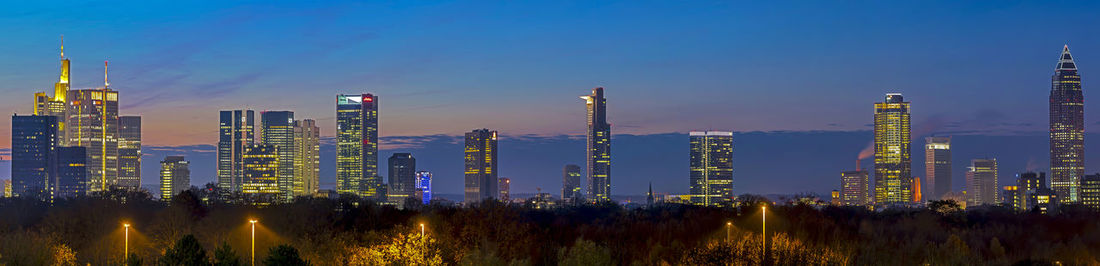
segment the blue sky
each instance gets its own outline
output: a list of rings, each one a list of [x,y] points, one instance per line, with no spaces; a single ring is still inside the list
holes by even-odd
[[[609,115],[615,133],[646,135],[709,129],[737,131],[862,131],[871,121],[871,104],[888,92],[901,92],[913,103],[914,127],[924,125],[928,133],[987,135],[1027,135],[1045,131],[1050,76],[1062,45],[1069,44],[1081,70],[1087,103],[1100,101],[1089,89],[1100,74],[1096,69],[1100,40],[1100,2],[997,1],[981,2],[929,1],[483,1],[344,2],[240,1],[225,4],[195,1],[25,1],[6,4],[0,15],[0,105],[8,112],[29,113],[32,92],[50,90],[57,76],[59,35],[65,35],[66,54],[73,62],[74,88],[102,87],[102,60],[110,60],[112,87],[121,92],[122,113],[143,115],[146,146],[212,145],[215,141],[218,109],[295,110],[298,118],[316,118],[326,136],[332,135],[335,93],[371,92],[381,96],[383,136],[454,135],[484,126],[512,135],[557,136],[583,134],[583,102],[576,97],[599,85],[607,88]],[[0,148],[8,147],[10,130],[0,130]],[[1086,120],[1090,128],[1100,121],[1087,107]],[[643,166],[616,165],[617,169]]]

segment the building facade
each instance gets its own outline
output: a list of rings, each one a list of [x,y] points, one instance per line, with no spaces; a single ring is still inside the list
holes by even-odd
[[[243,156],[246,149],[254,144],[255,136],[255,115],[253,110],[232,110],[230,111],[220,111],[217,173],[218,177],[217,184],[224,197],[241,191],[244,178],[244,171]]]
[[[563,183],[561,200],[575,202],[582,200],[581,182],[580,184],[581,176],[581,169],[579,165],[569,164],[563,167]]]
[[[510,195],[510,178],[502,177],[498,179],[499,196],[498,197],[501,201],[505,202],[509,202],[511,200]]]
[[[257,144],[246,147],[242,155],[243,165],[243,183],[241,184],[243,196],[252,203],[265,204],[273,203],[279,200],[282,194],[278,183],[280,167],[279,159],[280,159],[277,147],[267,144]]]
[[[1063,49],[1052,79],[1052,84],[1049,101],[1050,157],[1051,180],[1052,188],[1063,202],[1076,202],[1078,198],[1078,191],[1079,180],[1084,174],[1084,136],[1083,99],[1081,79],[1067,45]]]
[[[279,191],[278,200],[287,202],[294,198],[294,194],[295,168],[294,167],[296,155],[294,133],[294,112],[290,111],[263,111],[261,115],[260,137],[261,143],[275,147],[279,157],[278,161],[279,165],[277,183]]]
[[[381,199],[383,190],[383,183],[378,172],[378,144],[379,116],[378,97],[371,94],[352,95],[342,94],[337,96],[337,169],[337,191],[342,194],[354,194],[363,197]]]
[[[487,199],[498,197],[498,182],[497,131],[491,131],[487,129],[478,129],[465,134],[465,149],[464,154],[465,168],[464,177],[465,181],[464,194],[464,200],[467,205],[474,204]]]
[[[166,156],[164,160],[160,162],[161,167],[160,174],[160,197],[162,201],[168,202],[176,195],[190,188],[190,173],[189,162],[182,156]]]
[[[1082,205],[1096,210],[1100,210],[1100,174],[1084,175],[1080,180],[1079,201]]]
[[[66,124],[69,146],[78,146],[87,148],[87,163],[89,192],[103,191],[111,186],[118,185],[118,143],[119,137],[118,92],[106,87],[102,89],[86,89],[69,91],[68,99],[70,104],[68,113],[69,117]]]
[[[320,170],[319,166],[320,158],[320,129],[316,124],[315,120],[309,119],[295,121],[293,130],[294,138],[294,146],[295,152],[293,161],[294,165],[293,196],[309,196],[318,192],[320,188],[319,180]]]
[[[593,88],[590,95],[579,96],[586,102],[586,150],[587,200],[594,202],[611,200],[611,164],[610,160],[611,148],[611,128],[606,116],[606,101],[603,87]]]
[[[59,147],[57,152],[58,158],[57,170],[58,175],[54,182],[54,198],[66,198],[77,197],[87,195],[88,191],[88,182],[86,165],[87,153],[86,148],[82,147]]]
[[[118,164],[118,185],[130,189],[138,189],[141,184],[141,165],[142,161],[141,142],[141,116],[119,116],[119,128],[118,151],[119,155]]]
[[[417,188],[418,198],[422,198],[422,203],[426,205],[430,203],[432,196],[431,190],[432,174],[427,171],[419,171],[416,173],[417,179]]]
[[[846,171],[841,173],[841,180],[842,184],[841,189],[841,204],[851,206],[860,206],[869,205],[871,198],[869,191],[868,171],[858,170],[856,171]]]
[[[33,115],[25,116],[15,115],[11,118],[12,124],[11,155],[12,193],[14,197],[33,197],[41,199],[48,199],[52,197],[51,180],[55,180],[58,173],[57,166],[58,162],[57,153],[59,138],[57,117],[48,115]]]
[[[710,206],[730,206],[733,201],[733,170],[732,155],[733,133],[721,131],[693,131],[689,133],[690,142],[689,159],[689,182],[692,204]]]
[[[389,189],[387,193],[403,198],[415,195],[416,189],[416,159],[409,153],[394,153],[388,160],[388,175]]]
[[[973,159],[966,175],[966,186],[967,206],[972,207],[983,205],[993,205],[999,203],[998,196],[998,182],[997,178],[998,172],[998,168],[996,159],[990,158],[985,159]]]
[[[926,198],[933,200],[938,200],[944,194],[950,191],[952,186],[951,141],[951,137],[933,137],[925,137],[925,170],[926,184],[923,189]]]
[[[910,150],[911,140],[910,103],[904,101],[903,96],[897,93],[888,93],[885,98],[885,102],[875,103],[874,143],[875,173],[874,199],[876,204],[887,205],[909,203],[913,198]]]

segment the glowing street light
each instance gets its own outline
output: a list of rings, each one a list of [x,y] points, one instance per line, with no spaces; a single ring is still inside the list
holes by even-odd
[[[766,243],[766,206],[762,206],[762,248],[763,252],[765,257],[766,255],[767,248]]]
[[[130,225],[129,223],[124,223],[124,255],[123,259],[125,260],[128,256],[128,237],[129,233]]]
[[[251,257],[250,264],[254,266],[255,264],[255,226],[257,222],[257,220],[253,219],[249,220],[251,227]]]
[[[731,240],[730,239],[730,235],[732,226],[732,222],[727,222],[727,241]]]
[[[424,223],[420,223],[419,226],[420,224],[421,232],[421,237],[425,236],[424,235],[425,227]]]

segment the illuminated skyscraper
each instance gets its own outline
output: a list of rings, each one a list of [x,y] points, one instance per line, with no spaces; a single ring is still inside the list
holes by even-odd
[[[581,169],[579,166],[572,164],[568,164],[563,167],[563,184],[561,200],[576,202],[582,198],[580,178],[581,176]]]
[[[870,203],[868,172],[863,170],[858,170],[856,171],[846,171],[841,173],[842,180],[841,195],[841,204],[851,206],[863,206]]]
[[[218,154],[218,176],[217,183],[222,192],[224,197],[241,191],[243,182],[243,155],[246,148],[254,145],[255,131],[254,111],[249,110],[220,111]]]
[[[1078,198],[1078,188],[1079,180],[1084,174],[1084,154],[1083,135],[1084,127],[1081,79],[1067,45],[1063,49],[1052,79],[1052,85],[1049,102],[1050,144],[1050,160],[1052,188],[1058,195],[1062,202],[1076,202]]]
[[[160,174],[160,197],[162,201],[170,201],[176,195],[190,188],[190,175],[189,162],[185,160],[183,156],[167,156],[164,160],[160,162],[161,167]]]
[[[61,67],[58,81],[55,85],[54,97],[47,96],[45,92],[35,93],[34,115],[45,115],[57,117],[57,124],[59,145],[68,146],[67,129],[64,124],[68,121],[69,103],[67,100],[69,93],[70,86],[69,82],[70,78],[70,60],[64,56],[64,46],[62,39],[61,52]]]
[[[294,135],[294,113],[291,111],[265,111],[261,113],[261,122],[260,133],[261,143],[273,146],[277,149],[279,158],[279,166],[277,182],[279,193],[278,200],[287,201],[293,199],[295,172],[294,166],[296,154]]]
[[[426,171],[418,171],[416,174],[418,182],[417,187],[417,192],[422,200],[422,204],[429,204],[432,198],[431,189],[431,182],[432,176],[430,172]]]
[[[243,168],[242,192],[245,197],[252,202],[261,204],[272,203],[278,200],[282,194],[278,183],[280,167],[278,150],[275,146],[268,144],[246,146],[242,157],[244,169]]]
[[[504,202],[509,202],[510,200],[510,179],[505,177],[502,177],[498,179],[499,196],[499,199]]]
[[[998,179],[997,181],[998,169],[996,159],[974,159],[966,174],[966,187],[967,207],[974,207],[987,204],[998,204]]]
[[[295,121],[293,130],[295,147],[294,168],[294,196],[310,196],[317,192],[319,188],[320,130],[313,119],[305,119],[303,120]]]
[[[720,131],[693,131],[689,133],[690,143],[690,171],[689,175],[691,199],[692,204],[710,206],[728,206],[732,204],[733,196],[732,190],[733,186],[732,181],[733,170],[732,155],[733,133]]]
[[[415,187],[416,178],[415,180],[416,159],[409,153],[395,153],[390,157],[388,159],[389,167],[388,176],[389,188],[388,193],[395,193],[407,196],[412,195],[415,191],[416,185]]]
[[[337,96],[337,106],[336,110],[337,128],[337,192],[355,194],[364,197],[380,199],[383,183],[378,172],[378,148],[379,112],[378,97],[371,94],[353,95],[342,94]]]
[[[93,192],[105,190],[110,186],[118,185],[119,134],[118,93],[107,86],[101,89],[86,89],[69,91],[68,99],[70,104],[68,113],[69,117],[66,124],[68,140],[68,145],[84,147],[87,149],[87,166],[89,182],[89,192]]]
[[[11,141],[12,145],[11,158],[11,171],[12,189],[14,197],[33,197],[45,200],[51,197],[51,182],[57,178],[58,172],[57,166],[58,162],[57,153],[59,136],[57,117],[48,115],[38,115],[24,116],[15,115],[11,118],[12,124]]]
[[[464,175],[465,179],[464,200],[467,205],[477,203],[483,200],[498,197],[498,181],[497,132],[486,129],[479,129],[465,134],[465,149],[464,153],[465,169]]]
[[[586,149],[587,199],[594,202],[611,200],[611,172],[610,155],[611,127],[606,118],[606,101],[603,87],[592,88],[592,94],[579,97],[585,100],[587,113]]]
[[[927,184],[924,186],[926,197],[931,200],[938,200],[944,194],[951,191],[952,177],[951,151],[950,147],[951,137],[925,137],[925,171]]]
[[[885,98],[885,102],[875,103],[874,143],[875,149],[875,191],[874,195],[875,203],[886,205],[909,203],[913,198],[910,150],[911,140],[910,103],[903,100],[903,95],[896,93],[888,93]]]
[[[131,189],[136,189],[140,187],[141,179],[141,116],[119,116],[119,130],[118,151],[119,155],[118,166],[118,185]]]

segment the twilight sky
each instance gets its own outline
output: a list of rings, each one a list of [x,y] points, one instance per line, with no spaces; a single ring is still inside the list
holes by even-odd
[[[613,132],[640,136],[703,129],[739,131],[869,131],[873,106],[887,92],[902,92],[913,104],[914,138],[928,133],[993,136],[1042,134],[1046,127],[1050,76],[1063,44],[1069,44],[1083,77],[1087,105],[1100,101],[1090,90],[1100,72],[1100,34],[1100,2],[1013,2],[957,3],[953,1],[873,2],[792,1],[646,1],[598,2],[586,1],[418,2],[389,3],[254,1],[214,4],[192,1],[149,3],[142,1],[72,1],[62,5],[37,0],[7,3],[0,13],[0,107],[11,113],[29,114],[33,91],[51,91],[57,75],[59,35],[64,35],[75,89],[102,86],[102,60],[111,60],[111,86],[120,92],[122,113],[144,116],[144,145],[154,147],[215,144],[218,109],[295,110],[297,118],[316,118],[327,137],[334,133],[334,94],[370,92],[381,96],[383,137],[452,135],[487,126],[506,135],[551,137],[584,133],[583,102],[576,97],[596,86],[606,87]],[[686,187],[686,160],[678,149],[674,164],[660,170],[684,175],[663,178]],[[10,147],[10,116],[1,116],[0,148]],[[1100,118],[1086,107],[1086,126],[1095,127]],[[630,165],[616,160],[615,170],[649,166]],[[528,174],[517,168],[519,175],[555,177],[561,173]],[[583,149],[572,159],[579,165]],[[535,186],[513,186],[531,192]],[[161,158],[145,158],[148,166]],[[641,193],[630,186],[626,193]]]

